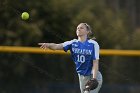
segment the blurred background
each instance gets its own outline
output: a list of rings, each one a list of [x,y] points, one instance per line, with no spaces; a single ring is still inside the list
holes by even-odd
[[[65,41],[77,38],[75,33],[77,25],[82,22],[86,22],[91,26],[97,41],[99,44],[101,49],[128,50],[140,50],[140,0],[0,0],[0,46],[10,46],[12,51],[12,47],[38,47],[39,49],[38,42],[45,42],[62,43]],[[0,51],[0,93],[80,93],[78,78],[77,74],[75,70],[75,66],[71,59],[70,55],[50,54],[39,54],[29,53],[6,52],[2,52],[3,48]],[[103,76],[103,85],[99,93],[140,93],[140,56],[136,56],[132,55],[130,56],[108,55],[100,55],[100,70]],[[21,19],[21,14],[25,11],[30,14],[30,19],[25,21]]]

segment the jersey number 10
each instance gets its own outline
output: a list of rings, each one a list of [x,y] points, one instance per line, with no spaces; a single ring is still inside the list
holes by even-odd
[[[85,56],[83,55],[77,55],[77,61],[83,63],[85,62]]]

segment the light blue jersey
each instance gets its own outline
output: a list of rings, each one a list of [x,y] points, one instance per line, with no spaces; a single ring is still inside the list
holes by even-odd
[[[76,39],[72,39],[74,40],[64,42],[63,44],[63,48],[66,53],[69,49],[70,50],[72,58],[76,65],[76,70],[78,74],[88,76],[86,75],[90,75],[92,74],[93,60],[99,59],[99,46],[97,42],[91,39],[87,40],[84,42],[80,42],[80,41]]]

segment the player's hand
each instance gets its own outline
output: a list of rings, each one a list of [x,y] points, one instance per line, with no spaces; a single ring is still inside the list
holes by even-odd
[[[40,44],[40,48],[45,50],[46,49],[49,47],[49,43],[38,43],[39,46]]]
[[[97,79],[94,78],[90,80],[86,83],[85,87],[87,87],[83,90],[85,91],[88,91],[96,89],[98,87],[98,83]]]

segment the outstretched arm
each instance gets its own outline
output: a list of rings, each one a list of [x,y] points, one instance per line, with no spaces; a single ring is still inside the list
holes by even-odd
[[[50,48],[48,49],[57,50],[63,50],[63,46],[62,43],[58,44],[52,43],[38,43],[39,46],[40,44],[40,48],[45,49]]]

